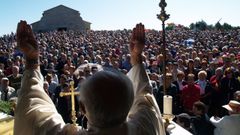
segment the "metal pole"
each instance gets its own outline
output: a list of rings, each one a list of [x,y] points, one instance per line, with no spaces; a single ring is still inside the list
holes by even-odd
[[[162,26],[163,29],[162,30],[162,35],[163,49],[162,48],[163,52],[163,62],[164,60],[163,65],[163,87],[164,95],[168,94],[166,92],[166,40],[165,35],[166,37],[165,32],[165,24],[163,21]]]
[[[161,9],[160,15],[159,13],[157,16],[157,18],[162,21],[162,38],[163,50],[162,48],[163,52],[163,62],[164,60],[163,65],[163,87],[164,95],[166,95],[166,42],[165,27],[165,22],[168,18],[169,20],[170,15],[168,14],[166,14],[165,7],[167,6],[167,2],[166,4],[165,0],[161,0],[159,4],[159,6]]]

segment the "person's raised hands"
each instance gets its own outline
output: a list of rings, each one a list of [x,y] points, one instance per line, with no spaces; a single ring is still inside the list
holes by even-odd
[[[26,60],[26,66],[32,66],[36,64],[38,64],[39,55],[39,51],[38,47],[37,42],[34,36],[31,28],[29,24],[28,25],[26,21],[21,21],[18,23],[17,30],[17,45],[20,50],[24,53]]]
[[[144,48],[145,40],[145,32],[144,25],[140,23],[141,24],[137,24],[135,28],[133,28],[132,34],[130,42],[129,50],[131,55],[131,64],[134,65],[142,62],[141,59],[141,54]]]

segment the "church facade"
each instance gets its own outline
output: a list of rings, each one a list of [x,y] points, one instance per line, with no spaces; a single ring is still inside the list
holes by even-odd
[[[42,16],[41,20],[31,24],[34,32],[45,32],[57,30],[59,31],[62,30],[66,30],[83,31],[90,30],[90,27],[91,23],[83,20],[81,16],[80,15],[79,11],[72,9],[63,5],[59,5],[59,6],[52,8],[43,12],[43,16]]]

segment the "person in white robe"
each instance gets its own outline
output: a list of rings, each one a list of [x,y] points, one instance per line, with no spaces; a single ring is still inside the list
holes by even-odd
[[[44,80],[40,72],[39,63],[38,64],[39,50],[30,26],[25,21],[21,21],[18,25],[17,34],[17,38],[18,46],[25,56],[26,64],[21,89],[19,93],[17,106],[15,114],[14,133],[16,135],[83,135],[142,135],[165,135],[165,129],[162,120],[161,113],[158,107],[150,86],[148,77],[143,66],[141,56],[144,47],[145,33],[143,24],[137,24],[133,31],[129,48],[130,48],[132,69],[128,72],[128,77],[113,72],[101,71],[89,78],[81,88],[80,101],[80,108],[87,118],[88,120],[88,126],[86,130],[69,124],[64,123],[63,119],[58,113],[52,101],[46,93],[44,92],[43,85]],[[94,97],[98,97],[94,100],[90,100]]]
[[[214,116],[210,118],[210,122],[216,127],[214,130],[214,135],[238,135],[240,134],[239,130],[240,120],[240,102],[234,100],[230,100],[228,104],[227,105],[223,105],[222,107],[228,110],[229,114],[221,118],[215,117]]]

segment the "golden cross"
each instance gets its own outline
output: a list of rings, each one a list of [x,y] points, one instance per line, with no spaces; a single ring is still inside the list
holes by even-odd
[[[70,87],[71,92],[60,92],[60,97],[67,96],[71,96],[71,100],[72,106],[71,114],[72,118],[71,119],[73,123],[74,126],[77,126],[76,122],[77,120],[75,108],[75,95],[79,95],[81,93],[79,92],[75,92],[74,85],[74,81],[71,81],[70,83],[71,89]]]

